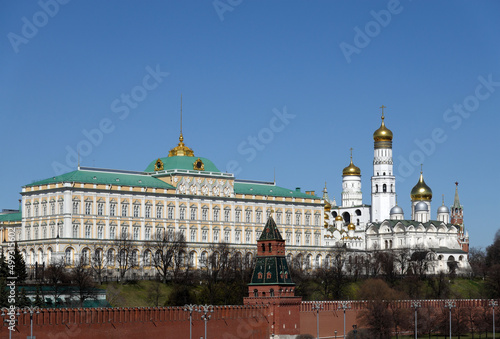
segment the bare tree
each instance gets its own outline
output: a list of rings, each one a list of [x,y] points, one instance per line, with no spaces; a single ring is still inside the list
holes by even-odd
[[[94,282],[90,273],[91,269],[88,257],[81,256],[74,267],[71,270],[70,276],[72,281],[75,285],[76,291],[80,306],[82,307],[85,301],[89,299],[96,299],[96,291]]]
[[[410,257],[411,251],[409,248],[401,248],[393,250],[395,262],[397,263],[399,272],[401,275],[405,275],[407,272],[411,256]]]
[[[133,266],[133,243],[129,232],[121,232],[120,236],[114,240],[114,246],[117,251],[116,260],[118,268],[120,282],[123,282],[126,274]]]
[[[168,232],[158,231],[155,235],[155,240],[151,241],[147,246],[152,255],[153,264],[162,279],[163,283],[167,283],[169,272],[170,270],[175,268],[176,270],[181,268],[184,258],[183,254],[186,247],[186,242],[183,233],[179,232]]]
[[[419,247],[417,247],[411,255],[409,265],[409,270],[414,274],[418,276],[422,279],[425,277],[428,271],[430,262],[430,253],[429,251]]]
[[[98,283],[102,284],[103,277],[105,272],[106,272],[106,268],[108,264],[107,257],[104,252],[102,244],[96,244],[91,248],[90,259],[90,267],[96,278]]]
[[[48,265],[45,276],[52,288],[54,300],[54,306],[59,302],[60,298],[64,291],[64,287],[63,286],[69,284],[69,276],[67,270],[66,265],[63,258],[59,258],[61,259],[54,261]]]

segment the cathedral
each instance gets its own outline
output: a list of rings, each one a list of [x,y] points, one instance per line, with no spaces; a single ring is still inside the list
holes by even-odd
[[[433,195],[431,188],[425,183],[422,170],[416,184],[410,192],[411,202],[411,219],[405,219],[403,208],[397,205],[396,192],[396,178],[393,171],[393,160],[392,149],[393,133],[385,125],[384,106],[382,106],[381,126],[373,133],[374,145],[373,172],[371,179],[371,206],[362,203],[361,170],[353,164],[352,149],[350,164],[342,171],[342,199],[340,205],[329,199],[325,185],[323,193],[326,211],[331,214],[325,221],[325,226],[328,230],[325,239],[325,246],[343,246],[355,252],[369,253],[378,250],[392,250],[425,251],[429,252],[429,273],[446,272],[453,266],[463,274],[469,270],[468,255],[469,238],[463,222],[463,208],[459,201],[458,183],[456,183],[454,202],[450,209],[444,205],[444,198],[442,205],[437,208],[435,220],[431,218],[431,203]]]

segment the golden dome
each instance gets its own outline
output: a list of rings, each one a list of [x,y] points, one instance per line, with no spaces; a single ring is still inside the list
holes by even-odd
[[[355,230],[355,225],[353,223],[349,223],[351,224],[348,224],[347,229],[350,230]]]
[[[337,215],[335,218],[335,221],[343,221],[343,219],[341,215]]]
[[[343,176],[360,176],[361,174],[361,172],[359,168],[353,164],[352,158],[352,154],[351,156],[350,165],[344,168],[343,171]]]
[[[176,156],[189,156],[193,157],[194,156],[194,152],[188,147],[183,143],[183,138],[182,131],[179,138],[179,144],[175,147],[169,151],[169,157]]]
[[[376,130],[373,134],[374,141],[392,141],[393,137],[393,135],[392,131],[387,128],[386,127],[384,121],[384,116],[382,113],[382,120],[380,128]]]
[[[417,184],[415,185],[411,191],[411,197],[412,201],[421,200],[431,200],[432,198],[432,191],[429,186],[427,186],[423,178],[423,176],[422,172],[421,172],[419,180]]]

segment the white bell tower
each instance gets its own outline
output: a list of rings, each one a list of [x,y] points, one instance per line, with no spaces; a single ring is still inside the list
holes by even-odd
[[[385,126],[384,119],[384,110],[385,106],[381,105],[382,114],[382,120],[380,128],[375,131],[373,135],[374,141],[373,175],[371,179],[372,189],[372,214],[372,222],[380,222],[386,219],[390,219],[390,209],[396,205],[396,196],[395,177],[393,171],[392,146],[393,133]]]

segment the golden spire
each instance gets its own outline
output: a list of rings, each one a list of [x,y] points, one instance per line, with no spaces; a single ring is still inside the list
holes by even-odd
[[[169,151],[169,157],[176,156],[189,156],[193,157],[194,156],[194,152],[188,147],[183,143],[184,137],[183,139],[182,128],[182,93],[181,95],[180,116],[180,132],[179,141],[178,145]]]
[[[359,168],[353,164],[352,155],[353,148],[350,148],[350,162],[349,166],[345,167],[343,170],[343,176],[360,176],[361,174],[361,172]]]

